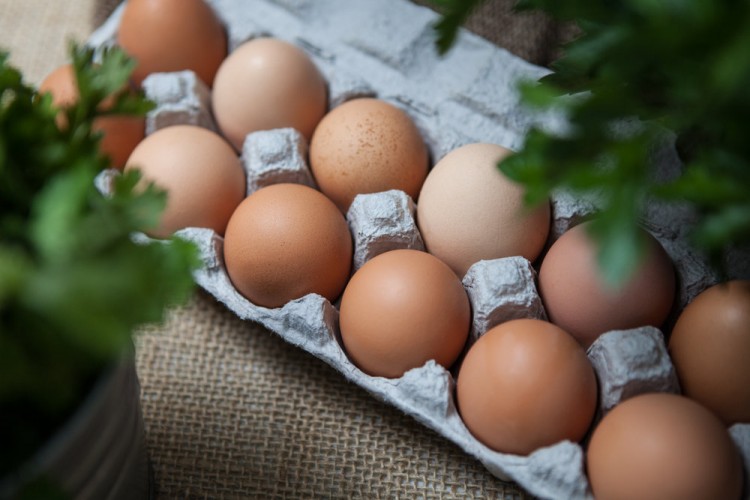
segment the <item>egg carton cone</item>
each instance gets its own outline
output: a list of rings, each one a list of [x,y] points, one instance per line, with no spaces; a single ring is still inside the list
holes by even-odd
[[[742,498],[746,500],[750,499],[750,423],[739,423],[733,425],[729,428],[729,432],[738,448],[743,459],[744,465],[744,486]]]
[[[159,104],[158,108],[147,113],[145,134],[148,135],[161,128],[173,125],[191,125],[200,126],[218,132],[211,110],[210,102],[211,96],[210,90],[206,84],[200,80],[192,70],[170,73],[155,73],[145,78],[142,85],[146,97]]]
[[[356,97],[378,97],[402,109],[413,119],[425,140],[432,164],[457,147],[474,142],[494,143],[516,151],[521,147],[532,124],[559,131],[566,126],[558,115],[532,113],[521,105],[516,85],[523,80],[537,80],[550,71],[533,65],[463,29],[453,49],[443,58],[436,53],[433,24],[439,19],[435,12],[405,0],[217,0],[209,1],[225,25],[231,49],[255,37],[270,36],[293,43],[303,49],[320,69],[328,84],[329,109]],[[336,305],[313,293],[274,309],[254,305],[233,287],[223,261],[223,238],[207,228],[186,228],[175,234],[198,245],[204,266],[194,274],[198,284],[240,318],[261,324],[294,345],[328,363],[344,377],[381,400],[405,412],[476,458],[497,478],[514,481],[538,498],[592,499],[585,473],[583,445],[565,440],[523,456],[496,452],[475,439],[463,424],[454,400],[455,375],[432,360],[396,379],[368,376],[350,361],[341,346]],[[679,387],[660,331],[651,327],[606,333],[586,351],[600,381],[597,419],[621,401],[643,392],[679,392]],[[470,343],[497,324],[516,318],[547,318],[535,285],[536,271],[530,262],[518,256],[475,263],[462,279],[473,310]],[[414,218],[415,202],[400,190],[357,196],[346,217],[354,240],[354,269],[380,253],[399,248],[425,248]],[[249,133],[240,155],[247,177],[247,194],[274,183],[291,182],[315,186],[306,161],[307,143],[293,128]],[[653,203],[647,206],[644,226],[661,242],[674,262],[679,282],[678,310],[717,279],[702,259],[691,250],[683,227],[693,216],[683,206],[675,209]],[[151,75],[144,85],[157,106],[149,115],[149,131],[185,122],[216,130],[210,108],[210,91],[191,71]],[[552,220],[548,246],[564,232],[597,211],[597,199],[582,199],[565,192],[552,193]],[[113,46],[124,4],[87,40],[91,48]],[[663,176],[675,175],[681,167],[669,138],[652,154]],[[730,432],[748,463],[750,426],[737,426]],[[97,182],[103,191],[115,172],[104,172]]]

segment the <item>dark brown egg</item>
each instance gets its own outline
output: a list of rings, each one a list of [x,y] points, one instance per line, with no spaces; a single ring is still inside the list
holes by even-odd
[[[216,72],[227,53],[227,38],[222,24],[211,7],[203,0],[128,0],[124,8],[117,35],[117,43],[138,63],[131,77],[138,86],[150,74],[158,72],[171,72],[185,70],[193,70],[200,79],[210,87],[213,83]]]
[[[519,319],[502,323],[486,332],[469,350],[459,369],[456,392],[459,411],[466,426],[476,438],[492,449],[507,453],[526,455],[541,447],[552,445],[563,440],[580,441],[590,426],[595,413],[597,398],[597,382],[593,368],[580,344],[562,329],[545,321],[530,319]]]
[[[234,212],[227,228],[224,243],[224,255],[227,271],[233,284],[244,296],[257,305],[274,308],[310,293],[316,293],[332,301],[338,297],[346,284],[350,271],[353,243],[346,221],[333,203],[317,190],[298,184],[275,184],[259,190],[247,197]]]
[[[433,360],[448,369],[458,357],[466,341],[470,325],[470,307],[468,297],[460,281],[446,264],[432,255],[418,250],[399,249],[386,252],[371,259],[356,272],[344,291],[340,308],[340,329],[345,350],[353,362],[365,372],[373,376],[399,377],[410,369],[419,367],[429,360]]]
[[[740,422],[750,423],[750,281],[737,280],[713,286],[699,294],[681,313],[672,331],[669,341],[669,352],[676,369],[683,393],[701,403],[719,415],[727,425]]]
[[[740,499],[743,481],[742,463],[737,449],[722,422],[703,406],[685,397],[672,394],[653,393],[636,396],[621,403],[605,416],[593,432],[587,451],[587,471],[593,493],[597,500],[619,499],[626,500],[703,499]]]

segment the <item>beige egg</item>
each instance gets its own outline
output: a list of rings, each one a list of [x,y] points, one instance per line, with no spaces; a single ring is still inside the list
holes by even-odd
[[[416,201],[428,170],[428,153],[421,134],[407,113],[389,103],[379,99],[361,98],[348,101],[336,107],[325,116],[316,129],[310,145],[310,168],[321,191],[334,201],[345,214],[356,195],[397,189],[403,191]]]
[[[589,222],[585,222],[566,231],[551,247],[543,259],[539,272],[538,289],[550,321],[558,325],[576,337],[586,348],[600,335],[611,330],[622,330],[645,326],[661,327],[671,310],[675,294],[676,280],[674,267],[669,256],[657,240],[644,230],[640,230],[645,242],[644,257],[628,279],[620,286],[614,287],[605,282],[598,259],[598,246],[588,233]]]
[[[588,430],[595,414],[597,398],[597,383],[595,373],[583,349],[567,332],[547,322],[533,319],[519,319],[503,323],[491,329],[472,345],[459,368],[456,390],[458,408],[463,421],[473,435],[490,448],[506,453],[526,455],[541,447],[552,445],[563,440],[580,441]]]
[[[148,233],[154,237],[167,237],[176,231],[188,227],[200,227],[213,229],[218,235],[223,235],[227,224],[234,210],[244,197],[246,190],[245,175],[236,153],[224,139],[212,131],[197,126],[180,125],[163,128],[150,135],[137,146],[127,161],[126,170],[137,168],[143,173],[142,185],[152,182],[167,193],[167,204],[159,226]]]
[[[417,205],[417,222],[427,250],[447,263],[459,277],[463,276],[471,265],[479,261],[512,256],[521,256],[533,262],[541,251],[546,241],[550,224],[550,211],[548,202],[530,209],[524,205],[524,191],[522,187],[508,179],[497,167],[499,161],[511,154],[509,150],[497,145],[484,143],[474,143],[457,148],[446,155],[433,167],[423,185]]]
[[[290,127],[296,129],[309,141],[316,126],[326,112],[327,104],[327,89],[325,79],[309,56],[300,48],[288,42],[274,38],[256,38],[241,45],[232,52],[222,64],[216,76],[212,98],[213,111],[221,131],[237,150],[241,150],[246,135],[256,131]]]
[[[750,280],[735,280],[713,286],[700,293],[682,312],[672,330],[669,340],[669,352],[677,373],[683,393],[701,403],[716,413],[728,425],[739,422],[750,423]]]
[[[353,243],[346,220],[331,201],[318,191],[303,185],[282,183],[265,187],[248,196],[236,209],[229,222],[224,241],[224,258],[228,274],[235,288],[254,304],[271,308],[280,307],[290,301],[314,292],[333,302],[339,295],[347,282],[351,266]]]
[[[141,116],[112,115],[97,117],[93,123],[93,131],[102,134],[100,145],[101,152],[108,156],[112,167],[122,169],[136,145],[144,138],[145,130],[145,118]],[[44,93],[49,92],[52,96],[54,105],[62,108],[72,105],[78,101],[79,94],[75,75],[71,64],[66,64],[57,68],[47,75],[40,85],[39,92]],[[65,126],[64,114],[59,114],[58,119],[59,126]],[[104,106],[106,110],[107,105],[105,100]]]
[[[703,499],[739,499],[742,491],[743,481],[742,463],[737,449],[722,422],[703,406],[685,397],[672,394],[653,393],[636,396],[621,403],[606,415],[594,430],[587,451],[587,471],[593,494],[597,500],[619,499],[626,500]]]
[[[468,297],[461,283],[447,265],[435,257],[422,251],[402,249],[385,252],[369,260],[352,277],[343,294],[340,307],[340,330],[344,348],[352,362],[365,372],[374,376],[399,377],[410,369],[419,367],[431,359],[448,369],[460,354],[466,341],[470,325],[470,307]]]
[[[131,77],[138,87],[148,75],[157,72],[168,72],[191,70],[208,86],[212,86],[217,69],[227,54],[227,39],[224,28],[211,6],[203,0],[128,0],[125,4],[116,39],[117,43],[127,53],[136,60],[137,65]]]

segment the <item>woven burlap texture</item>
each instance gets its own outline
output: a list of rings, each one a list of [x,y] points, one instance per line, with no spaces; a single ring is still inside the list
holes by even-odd
[[[252,323],[242,321],[203,292],[198,290],[188,305],[171,310],[165,324],[144,329],[137,338],[137,365],[142,387],[142,405],[159,498],[526,498],[518,486],[500,481],[454,445],[392,407],[378,401],[319,360],[284,342],[280,337]],[[25,71],[28,82],[37,83],[54,67],[67,60],[66,50],[68,39],[82,40],[120,3],[115,0],[72,0],[65,2],[0,0],[0,46],[11,51],[11,60]],[[546,64],[555,54],[560,32],[554,24],[540,14],[512,14],[509,0],[490,0],[469,21],[470,29],[534,63]]]
[[[456,447],[401,412],[371,397],[318,359],[282,341],[278,336],[256,325],[240,320],[203,292],[198,292],[189,306],[173,310],[165,326],[145,330],[138,343],[138,363],[150,453],[155,467],[159,493],[167,498],[240,497],[275,498],[522,498],[521,489],[493,478],[480,464]]]
[[[10,52],[10,63],[22,69],[27,82],[38,85],[45,76],[60,64],[67,61],[69,41],[83,42],[92,30],[91,20],[95,13],[97,5],[95,0],[52,1],[46,0],[0,0],[0,49]]]

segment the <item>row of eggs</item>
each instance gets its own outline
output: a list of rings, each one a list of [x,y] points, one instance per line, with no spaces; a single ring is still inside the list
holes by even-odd
[[[471,309],[459,278],[478,260],[520,255],[534,262],[544,252],[550,225],[549,204],[524,209],[522,189],[504,178],[495,165],[511,152],[493,144],[470,144],[452,151],[429,169],[429,156],[418,129],[400,108],[379,99],[352,99],[327,112],[326,81],[302,49],[273,38],[255,38],[227,54],[226,35],[210,7],[201,0],[153,2],[130,0],[123,13],[117,42],[139,61],[133,80],[138,86],[149,73],[191,69],[212,88],[212,110],[222,135],[193,126],[169,126],[144,138],[142,120],[118,117],[100,118],[104,148],[117,168],[141,168],[145,178],[168,190],[168,205],[161,224],[151,235],[163,238],[184,227],[209,227],[224,236],[224,261],[233,286],[255,304],[273,308],[313,291],[339,303],[342,346],[353,363],[372,376],[396,377],[432,358],[447,367],[458,364],[456,396],[460,413],[470,431],[489,448],[521,455],[564,439],[582,441],[595,417],[597,382],[584,350],[603,332],[646,325],[662,326],[673,308],[675,277],[668,255],[647,232],[648,253],[632,279],[619,291],[609,290],[599,276],[594,245],[583,223],[564,233],[542,256],[538,284],[550,322],[526,320],[509,321],[490,330],[459,360],[467,340]],[[749,351],[750,286],[742,281],[709,290],[684,311],[671,334],[670,347],[685,393],[701,401],[702,405],[663,395],[629,417],[624,402],[597,425],[589,447],[589,474],[595,494],[603,496],[610,482],[596,479],[620,450],[635,446],[630,438],[613,447],[604,436],[620,417],[636,433],[638,419],[658,420],[662,408],[677,408],[691,435],[713,436],[688,455],[704,454],[700,467],[687,476],[713,480],[719,490],[736,497],[741,486],[740,462],[720,420],[703,408],[706,404],[727,423],[750,420],[746,374],[725,359]],[[417,221],[427,252],[400,250],[380,254],[351,275],[352,239],[344,215],[356,194],[401,189],[417,201]],[[247,133],[283,127],[295,127],[309,142],[309,165],[319,190],[296,184],[276,184],[246,196],[244,172],[237,157]],[[39,89],[52,92],[58,106],[76,100],[74,78],[68,66],[52,74]],[[704,332],[722,330],[730,341],[721,343]],[[718,349],[716,366],[701,366]],[[158,44],[146,34],[159,33]],[[732,390],[716,391],[715,383]]]

